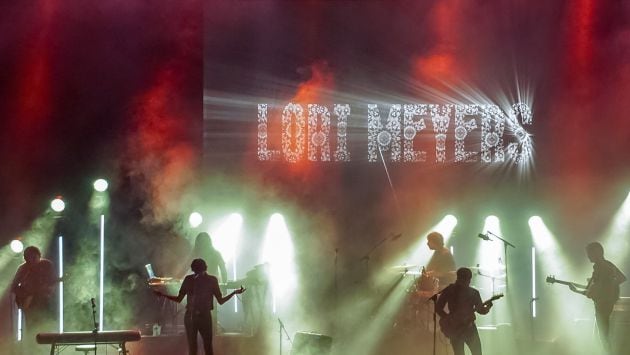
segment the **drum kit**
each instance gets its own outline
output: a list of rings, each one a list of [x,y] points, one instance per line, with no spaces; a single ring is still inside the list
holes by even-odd
[[[401,313],[395,325],[395,327],[408,331],[412,331],[419,328],[428,331],[432,332],[433,326],[433,309],[434,303],[430,299],[451,282],[455,280],[455,271],[449,272],[447,276],[442,278],[442,282],[436,277],[434,272],[425,270],[425,268],[418,265],[396,265],[389,268],[391,272],[413,279],[407,283],[408,286],[405,291],[407,295],[404,305],[401,308]],[[479,266],[469,268],[475,270],[480,270]]]

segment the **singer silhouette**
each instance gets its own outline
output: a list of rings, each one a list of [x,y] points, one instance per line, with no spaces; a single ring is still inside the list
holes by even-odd
[[[177,296],[166,295],[156,291],[157,294],[175,302],[181,302],[186,295],[187,301],[184,326],[186,330],[189,352],[190,355],[197,355],[197,332],[201,335],[203,341],[205,354],[208,355],[213,355],[212,340],[212,322],[211,311],[213,308],[213,296],[221,306],[235,295],[243,293],[245,290],[242,286],[224,297],[221,293],[217,277],[207,274],[207,267],[206,262],[202,259],[194,259],[191,264],[192,275],[188,275],[184,280]]]

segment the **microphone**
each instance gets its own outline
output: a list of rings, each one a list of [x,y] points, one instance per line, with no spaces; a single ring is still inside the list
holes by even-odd
[[[91,304],[92,308],[95,308],[96,307],[95,302],[95,298],[91,298]]]
[[[486,234],[479,233],[478,236],[480,238],[486,241],[490,241],[491,240],[489,236]]]

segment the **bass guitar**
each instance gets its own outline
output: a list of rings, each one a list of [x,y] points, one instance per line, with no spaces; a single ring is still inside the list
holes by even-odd
[[[468,327],[473,323],[475,318],[474,313],[462,318],[456,315],[450,314],[448,316],[440,318],[439,324],[442,332],[446,337],[451,338],[457,337],[461,336]],[[501,298],[504,297],[504,294],[497,294],[489,299],[483,303],[483,306],[487,306],[492,302]]]
[[[569,286],[570,289],[572,287],[576,289],[582,289],[585,291],[573,291],[582,294],[590,298],[592,297],[591,290],[591,279],[587,279],[588,283],[587,285],[577,283],[573,282],[556,279],[555,276],[551,275],[546,277],[546,282],[552,284],[556,283],[568,286]]]
[[[546,277],[546,282],[552,284],[556,283],[568,286],[573,286],[577,288],[587,289],[588,285],[581,284],[573,282],[556,279],[555,276],[551,275]]]

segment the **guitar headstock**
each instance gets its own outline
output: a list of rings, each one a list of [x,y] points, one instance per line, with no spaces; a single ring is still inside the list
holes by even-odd
[[[497,294],[491,297],[489,301],[491,302],[499,299],[505,296],[504,295],[503,293],[502,293],[498,293],[500,294]]]
[[[552,284],[556,282],[556,279],[554,275],[550,275],[546,277],[546,282]]]

